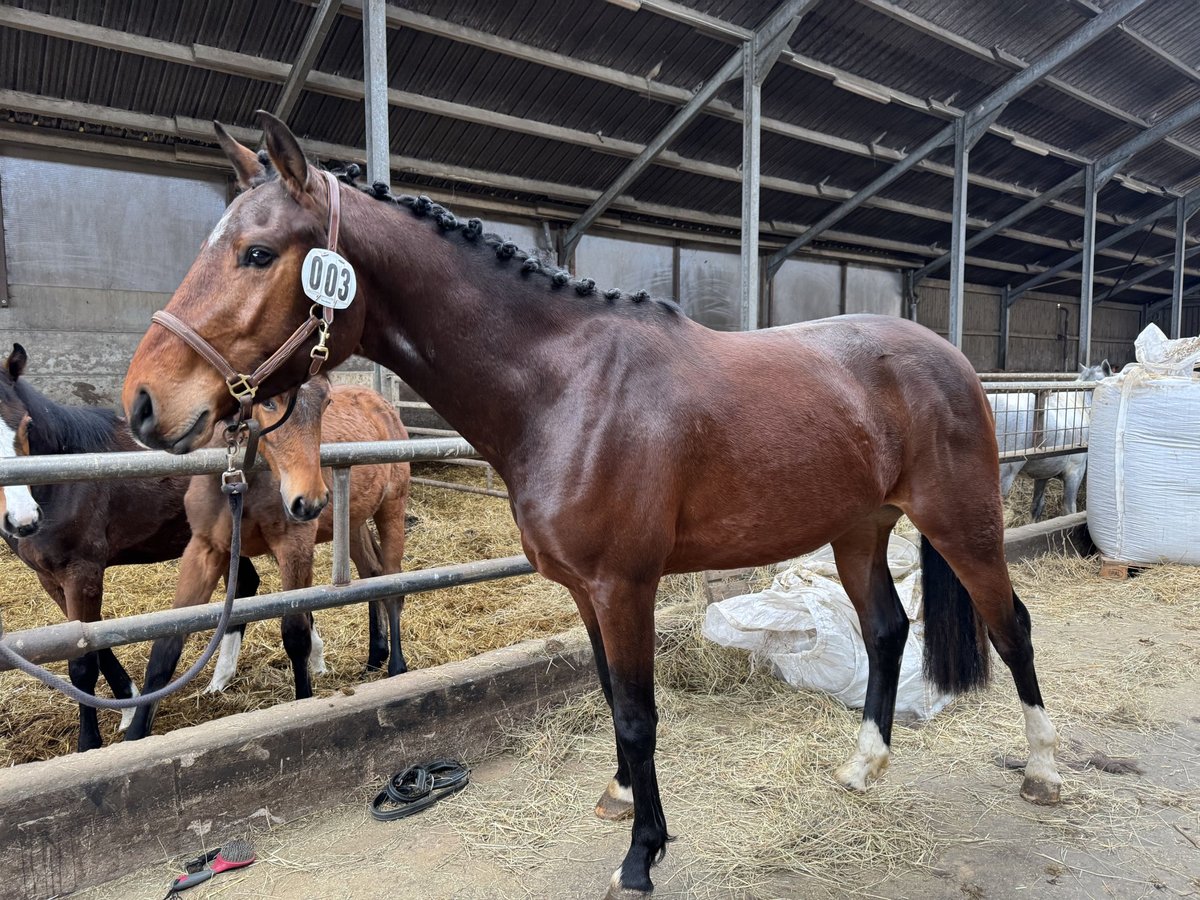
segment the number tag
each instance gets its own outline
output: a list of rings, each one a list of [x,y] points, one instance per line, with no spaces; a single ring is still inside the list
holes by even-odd
[[[350,305],[356,294],[356,276],[352,265],[343,257],[334,251],[320,248],[314,248],[307,254],[302,267],[302,286],[307,296],[318,304],[335,309],[342,309]]]

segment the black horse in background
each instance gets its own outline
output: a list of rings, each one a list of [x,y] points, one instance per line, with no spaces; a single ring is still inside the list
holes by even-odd
[[[0,494],[0,535],[21,560],[35,571],[42,586],[69,619],[90,622],[101,619],[104,571],[114,565],[154,563],[180,558],[191,536],[183,504],[190,476],[66,483],[4,489]],[[27,363],[27,352],[17,343],[0,371],[0,456],[140,451],[124,419],[104,408],[65,406],[46,397],[21,378]],[[137,692],[135,684],[110,648],[86,654],[69,662],[69,678],[77,688],[93,694],[101,672],[118,698],[128,698]],[[102,746],[96,709],[80,706],[79,751]],[[237,596],[254,596],[259,578],[250,559],[241,559]],[[133,709],[122,714],[122,730],[133,717]]]

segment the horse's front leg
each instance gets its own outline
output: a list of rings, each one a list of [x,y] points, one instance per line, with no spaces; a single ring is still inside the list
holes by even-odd
[[[223,571],[229,566],[229,551],[227,547],[222,550],[209,541],[194,534],[182,556],[178,581],[172,609],[208,603]],[[148,693],[164,687],[174,675],[186,636],[175,636],[155,640],[145,674],[143,690]],[[151,732],[158,703],[139,706],[132,722],[126,733],[125,741],[146,738]]]
[[[292,664],[296,699],[305,699],[312,696],[311,673],[325,673],[323,643],[314,628],[312,614],[308,612],[286,614],[281,621],[281,635],[285,650]],[[317,529],[316,520],[301,524],[288,524],[283,532],[268,537],[269,546],[279,565],[283,590],[287,591],[310,587],[312,583],[312,561]]]
[[[654,760],[657,721],[653,676],[655,636],[654,603],[658,578],[644,582],[612,578],[599,580],[586,586],[600,629],[611,685],[614,724],[620,757],[623,753],[633,797],[634,815],[631,845],[621,867],[614,873],[607,897],[611,900],[632,900],[651,896],[653,888],[648,869],[663,858],[669,836],[659,793]]]
[[[595,811],[599,818],[614,821],[624,820],[633,816],[634,808],[632,785],[629,769],[620,740],[616,740],[617,771],[598,800]],[[572,594],[590,639],[599,681],[611,714],[613,710],[613,694],[610,673],[603,640],[595,609],[590,598],[585,591],[573,589]]]
[[[103,580],[103,567],[90,565],[76,565],[61,577],[61,587],[63,602],[69,621],[95,622],[101,619]],[[68,672],[71,683],[80,690],[94,695],[100,673],[99,656],[97,652],[90,652],[68,662]],[[79,731],[77,749],[81,752],[102,747],[102,739],[99,728],[97,710],[92,707],[80,705]]]

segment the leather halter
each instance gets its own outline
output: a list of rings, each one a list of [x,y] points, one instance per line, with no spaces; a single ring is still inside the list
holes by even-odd
[[[273,354],[248,375],[240,373],[206,340],[190,326],[171,313],[163,310],[154,313],[151,321],[170,331],[180,338],[216,369],[224,378],[230,393],[239,404],[238,423],[248,420],[258,387],[292,356],[315,332],[320,331],[317,343],[310,351],[311,363],[308,377],[316,376],[329,354],[327,344],[330,327],[334,317],[334,309],[314,303],[309,316]],[[327,245],[329,250],[337,251],[340,222],[340,193],[337,178],[327,171],[320,171],[326,181],[329,195],[329,216],[327,230]]]

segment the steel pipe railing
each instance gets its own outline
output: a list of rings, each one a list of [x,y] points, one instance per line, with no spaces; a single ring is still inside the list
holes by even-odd
[[[408,595],[480,582],[529,574],[534,571],[527,559],[522,555],[413,571],[358,580],[344,585],[325,585],[240,599],[235,602],[230,625],[277,618],[296,612],[320,610],[376,600],[399,594]],[[36,663],[74,658],[91,651],[214,629],[221,612],[221,604],[211,604],[166,610],[89,623],[75,621],[10,633],[0,637],[9,648]],[[10,668],[0,659],[0,671]]]

